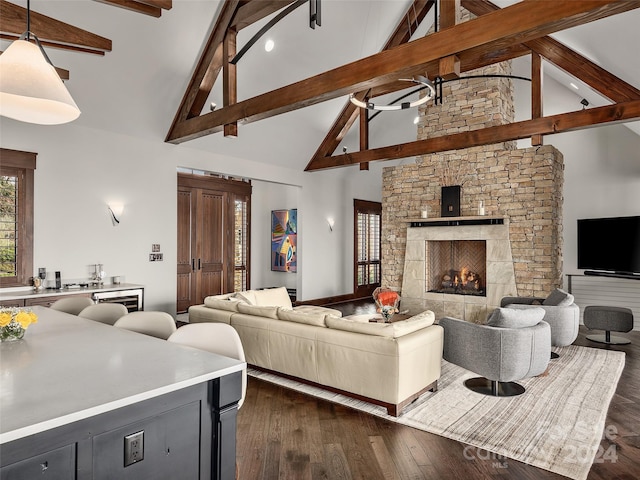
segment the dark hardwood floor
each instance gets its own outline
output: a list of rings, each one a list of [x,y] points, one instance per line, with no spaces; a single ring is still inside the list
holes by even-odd
[[[348,408],[299,393],[253,378],[249,378],[246,400],[239,413],[237,448],[238,478],[245,480],[258,479],[364,479],[565,479],[565,477],[506,458],[498,458],[494,455],[445,438],[391,422]],[[589,480],[640,479],[640,331],[621,334],[633,342],[629,345],[610,347],[586,340],[586,328],[582,327],[576,345],[615,349],[626,353],[625,367],[609,409],[598,463],[594,463],[588,476]],[[347,314],[371,312],[374,306],[367,301],[332,305]]]

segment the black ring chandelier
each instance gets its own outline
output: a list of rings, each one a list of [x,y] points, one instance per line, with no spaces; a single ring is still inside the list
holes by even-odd
[[[406,81],[421,85],[421,89],[427,89],[428,91],[424,96],[413,102],[403,102],[399,104],[377,105],[371,102],[365,102],[358,99],[352,94],[349,95],[349,100],[355,105],[361,108],[365,108],[370,110],[383,111],[401,110],[416,107],[425,103],[435,96],[436,91],[434,85],[425,76],[418,76],[411,79],[399,79],[402,81]]]

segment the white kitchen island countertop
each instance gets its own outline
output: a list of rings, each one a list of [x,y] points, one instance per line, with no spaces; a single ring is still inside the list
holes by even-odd
[[[0,343],[0,445],[5,443],[119,408],[239,371],[247,367],[244,362],[171,343],[166,341],[42,307],[31,307],[38,317],[38,322],[29,326],[22,341]]]

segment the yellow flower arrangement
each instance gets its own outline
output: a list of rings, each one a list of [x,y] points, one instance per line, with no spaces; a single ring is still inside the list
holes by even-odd
[[[38,318],[36,314],[29,310],[23,310],[16,308],[0,308],[0,341],[8,341],[20,339],[24,336],[25,331],[32,323],[36,323]]]

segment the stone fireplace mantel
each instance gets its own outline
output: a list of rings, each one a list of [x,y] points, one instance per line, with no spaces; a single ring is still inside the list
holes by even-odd
[[[409,223],[409,227],[429,227],[479,225],[500,225],[504,224],[506,220],[505,217],[499,216],[462,216],[460,217],[443,217],[407,219],[406,222]]]
[[[515,276],[509,234],[509,219],[504,217],[443,217],[427,219],[408,219],[408,223],[402,291],[402,308],[411,310],[428,309],[433,310],[438,318],[449,316],[477,323],[483,323],[488,313],[500,305],[501,297],[517,295]],[[427,292],[427,241],[482,240],[486,242],[486,296],[476,296]]]

